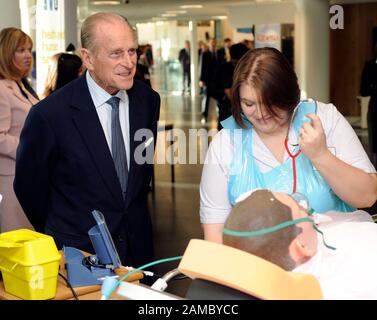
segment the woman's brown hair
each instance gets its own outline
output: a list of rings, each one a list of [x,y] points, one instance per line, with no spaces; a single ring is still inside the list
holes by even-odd
[[[24,77],[31,72],[33,63],[30,67],[30,69],[25,75],[24,71],[20,67],[15,64],[14,59],[15,53],[18,48],[28,42],[33,45],[32,39],[26,34],[22,30],[15,28],[4,28],[0,33],[0,78],[7,79],[16,80],[20,79]]]
[[[285,110],[292,114],[295,107],[299,102],[300,98],[300,92],[297,77],[291,65],[281,52],[273,48],[262,48],[258,49],[250,50],[239,60],[234,72],[232,90],[232,113],[236,123],[243,129],[245,126],[241,116],[242,112],[239,89],[242,84],[248,84],[253,87],[258,95],[258,99],[257,103],[263,105],[271,115],[277,116],[276,107],[280,109]]]

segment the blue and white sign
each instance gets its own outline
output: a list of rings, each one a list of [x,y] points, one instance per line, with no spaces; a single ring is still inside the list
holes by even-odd
[[[39,95],[43,92],[48,72],[49,59],[56,53],[65,51],[65,38],[64,7],[64,0],[37,0],[36,15],[36,49],[37,55],[36,59],[37,71],[37,91]]]
[[[261,24],[255,26],[255,48],[272,47],[281,50],[281,25],[279,24]]]

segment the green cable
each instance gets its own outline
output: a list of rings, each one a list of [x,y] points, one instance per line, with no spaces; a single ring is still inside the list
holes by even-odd
[[[313,223],[313,227],[315,230],[316,231],[321,234],[323,243],[326,248],[327,246],[327,248],[332,250],[336,250],[336,248],[327,244],[325,240],[323,232],[314,224]]]
[[[313,223],[313,220],[308,217],[303,217],[305,218],[301,218],[288,221],[279,224],[272,227],[254,231],[237,231],[226,228],[223,229],[223,233],[227,235],[233,236],[244,237],[249,237],[258,236],[274,232],[292,225],[303,222],[309,222]]]
[[[175,257],[162,259],[149,263],[146,264],[129,272],[126,274],[119,280],[118,281],[110,291],[106,297],[106,299],[108,299],[118,286],[126,279],[133,274],[142,270],[148,267],[159,264],[172,261],[181,260],[183,256],[179,256]]]

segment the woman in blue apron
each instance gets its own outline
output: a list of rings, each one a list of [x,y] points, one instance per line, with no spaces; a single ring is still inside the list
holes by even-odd
[[[290,64],[278,50],[271,48],[249,50],[238,63],[235,70],[232,89],[232,116],[221,123],[228,132],[233,152],[227,176],[227,198],[232,207],[240,195],[250,190],[262,188],[289,193],[299,192],[306,195],[314,211],[322,213],[332,210],[343,212],[351,212],[358,208],[371,206],[377,200],[377,176],[373,167],[368,172],[364,171],[341,160],[330,152],[326,143],[326,137],[321,120],[317,114],[317,101],[299,101],[300,93],[297,77]],[[201,185],[201,219],[206,240],[221,241],[224,214],[220,220],[206,218],[208,204],[215,203],[207,199],[205,187]],[[257,135],[262,144],[279,163],[269,170],[260,170],[260,165],[256,162],[253,147],[254,135]],[[214,182],[212,188],[216,188],[218,183]],[[205,177],[206,164],[203,171]]]

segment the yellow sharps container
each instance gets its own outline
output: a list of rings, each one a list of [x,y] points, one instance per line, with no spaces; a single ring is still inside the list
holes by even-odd
[[[21,229],[0,234],[0,269],[2,273],[5,291],[23,299],[34,300],[41,300],[54,298],[56,294],[59,266],[61,256],[52,237],[31,230]]]

